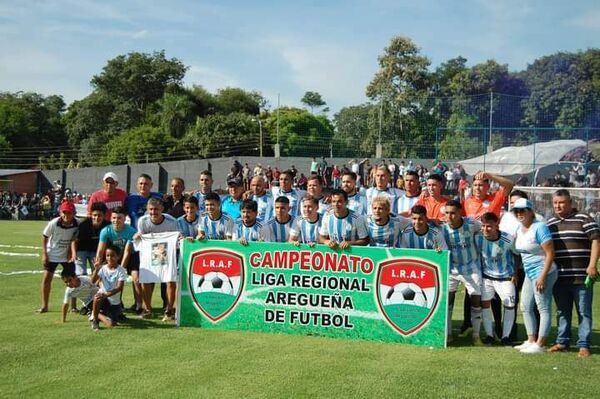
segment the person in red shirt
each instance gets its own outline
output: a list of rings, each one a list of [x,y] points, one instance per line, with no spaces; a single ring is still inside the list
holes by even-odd
[[[440,221],[446,221],[445,205],[449,200],[441,195],[444,184],[443,176],[436,174],[431,174],[427,179],[427,190],[417,202],[415,205],[421,205],[425,207],[427,211],[427,217],[429,220]]]
[[[507,197],[511,191],[514,185],[510,179],[487,172],[478,172],[474,178],[472,192],[472,196],[466,199],[463,204],[464,211],[466,216],[471,218],[478,219],[486,212],[492,212],[500,219],[502,209]],[[500,189],[494,193],[490,193],[490,180],[500,184]]]
[[[119,207],[124,207],[127,196],[126,192],[118,187],[118,178],[116,174],[112,172],[107,172],[104,176],[102,182],[102,189],[95,192],[90,196],[87,207],[87,213],[89,218],[91,214],[92,203],[104,203],[107,208],[105,215],[105,220],[110,221],[111,219],[112,209]]]

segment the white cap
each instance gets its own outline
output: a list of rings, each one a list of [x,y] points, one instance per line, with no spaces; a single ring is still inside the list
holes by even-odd
[[[113,179],[114,181],[118,183],[118,179],[117,175],[113,172],[106,172],[102,180],[105,181],[109,178]]]

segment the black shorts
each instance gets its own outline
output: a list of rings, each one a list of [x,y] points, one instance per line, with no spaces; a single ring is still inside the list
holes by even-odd
[[[110,319],[114,322],[120,321],[119,320],[122,312],[120,304],[115,305],[111,304],[107,297],[102,302],[100,306],[100,312]]]
[[[62,266],[61,276],[70,275],[75,275],[75,263],[73,262],[48,262],[47,266],[45,265],[44,264],[44,269],[50,273],[54,274],[56,270],[56,269],[59,265],[63,265]]]
[[[132,252],[127,265],[125,265],[128,275],[131,275],[132,270],[133,271],[139,271],[140,265],[140,261],[139,252],[135,251],[132,251]]]

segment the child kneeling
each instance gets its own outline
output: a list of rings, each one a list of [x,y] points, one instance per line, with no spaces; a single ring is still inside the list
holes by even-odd
[[[100,281],[101,285],[100,289],[94,297],[93,303],[92,314],[91,328],[95,331],[99,330],[99,321],[103,322],[109,328],[115,325],[121,314],[121,301],[120,297],[127,277],[127,273],[125,269],[119,265],[120,257],[119,250],[113,246],[108,246],[105,253],[106,264],[97,266],[94,271],[91,281],[95,283]]]

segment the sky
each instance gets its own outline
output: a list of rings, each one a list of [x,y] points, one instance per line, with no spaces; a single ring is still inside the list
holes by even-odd
[[[562,51],[576,51],[600,46],[600,2],[596,0],[469,0],[453,1],[445,0],[283,1],[101,0],[0,0],[0,92],[34,91],[45,95],[58,94],[69,104],[88,95],[93,89],[89,82],[114,57],[131,52],[150,52],[164,50],[168,58],[177,58],[189,68],[184,81],[186,85],[201,85],[212,92],[229,86],[262,92],[272,109],[277,106],[279,94],[281,105],[301,106],[300,100],[306,91],[318,91],[334,113],[343,107],[366,102],[365,90],[378,68],[377,58],[393,36],[409,36],[430,60],[432,70],[443,62],[460,55],[466,58],[469,66],[492,59],[509,66],[510,71],[523,70],[538,57]]]

